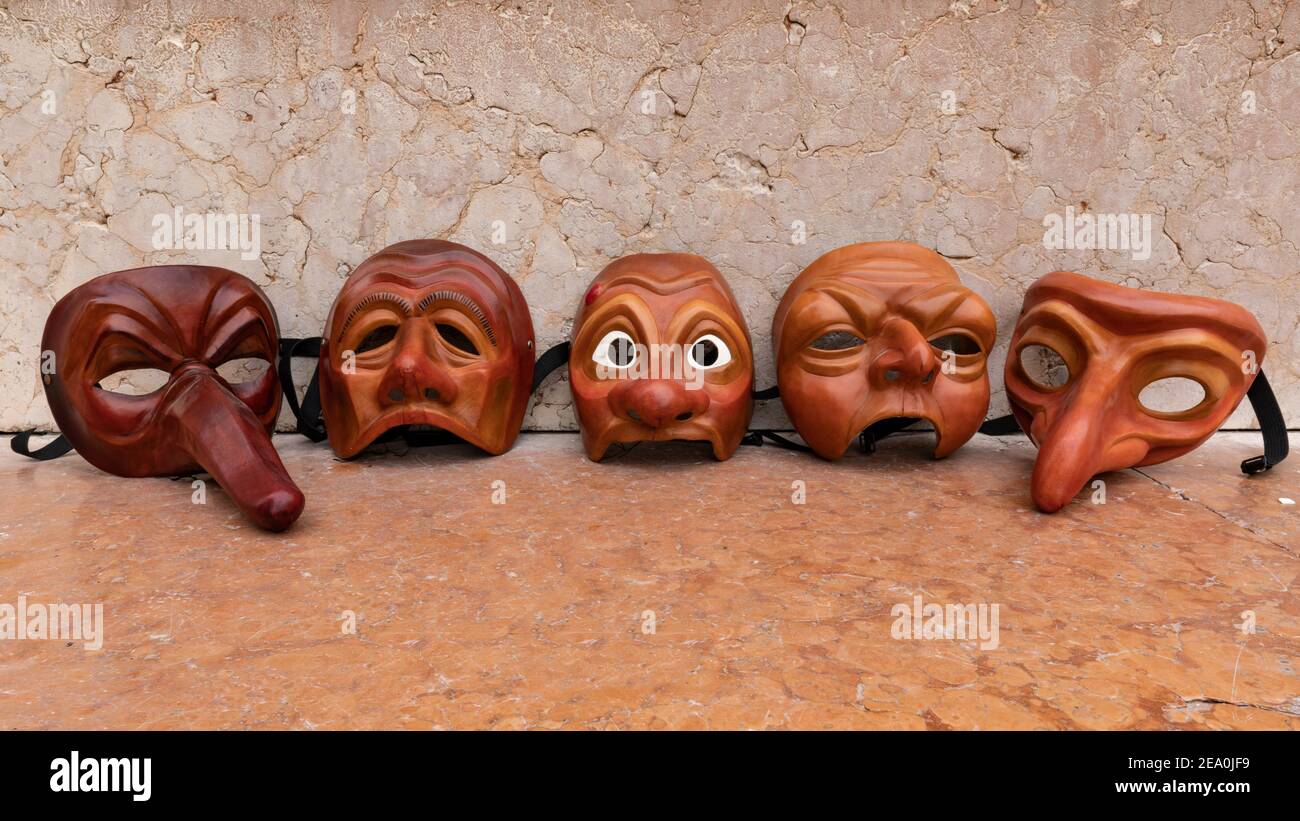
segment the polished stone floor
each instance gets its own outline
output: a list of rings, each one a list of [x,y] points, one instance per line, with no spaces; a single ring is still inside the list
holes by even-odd
[[[62,640],[0,640],[0,728],[1300,728],[1300,505],[1300,455],[1259,478],[1244,478],[1236,464],[1261,449],[1258,435],[1224,434],[1173,464],[1105,476],[1105,504],[1094,504],[1088,491],[1056,516],[1033,511],[1026,490],[1035,449],[1023,438],[978,438],[944,462],[931,461],[928,434],[900,435],[835,464],[771,447],[745,447],[725,464],[691,444],[644,445],[599,464],[588,463],[574,434],[532,434],[503,457],[484,457],[463,446],[392,450],[345,463],[299,437],[276,437],[284,461],[307,495],[307,509],[292,531],[276,536],[247,525],[217,487],[196,505],[189,481],[122,479],[100,473],[74,454],[46,464],[0,453],[0,602],[103,603],[103,648]]]

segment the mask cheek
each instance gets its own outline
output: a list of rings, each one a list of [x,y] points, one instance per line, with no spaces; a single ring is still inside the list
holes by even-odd
[[[621,380],[592,378],[582,367],[571,366],[569,370],[571,389],[573,394],[575,411],[578,416],[580,429],[586,449],[593,460],[598,460],[609,443],[608,433],[620,421],[611,403],[610,395]]]
[[[990,399],[990,387],[987,375],[968,381],[953,379],[940,374],[935,380],[929,417],[937,432],[938,440],[934,457],[941,458],[950,454],[971,438],[978,430],[987,412]]]
[[[739,379],[724,385],[705,383],[701,389],[709,399],[705,411],[694,420],[696,426],[711,431],[715,454],[720,459],[729,458],[735,451],[749,426],[753,408],[751,394],[752,384],[751,380]]]
[[[94,420],[93,431],[116,439],[137,438],[147,435],[148,429],[158,412],[162,399],[167,393],[172,379],[159,390],[145,395],[131,395],[109,392],[87,384],[83,389],[82,402],[73,402],[78,405],[84,404],[87,420]]]
[[[446,408],[446,413],[468,429],[476,431],[488,450],[497,450],[508,424],[508,415],[511,409],[511,383],[508,377],[510,367],[508,363],[497,363],[490,368],[476,367],[466,368],[457,374],[455,398]]]
[[[353,362],[346,367],[328,347],[323,345],[319,369],[321,403],[326,421],[326,428],[331,446],[340,457],[347,458],[359,451],[362,445],[359,441],[362,431],[381,414],[381,408],[377,398],[383,371],[363,368]]]
[[[819,456],[832,460],[840,457],[857,434],[854,420],[858,417],[869,390],[865,369],[858,368],[835,376],[812,374],[800,368],[790,368],[783,381],[781,395],[787,412],[800,435]]]

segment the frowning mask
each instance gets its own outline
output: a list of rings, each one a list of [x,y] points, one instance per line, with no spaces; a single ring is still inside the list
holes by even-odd
[[[590,459],[601,460],[610,444],[642,441],[695,440],[710,442],[716,459],[730,458],[744,436],[752,410],[753,363],[749,335],[730,289],[717,269],[696,254],[634,254],[612,262],[592,282],[576,317],[569,363],[569,375],[585,448]]]
[[[124,476],[165,476],[207,471],[246,515],[262,527],[278,531],[289,527],[302,511],[305,499],[285,470],[268,436],[280,408],[280,391],[274,368],[278,332],[273,307],[258,287],[243,276],[221,268],[177,265],[140,268],[100,276],[70,292],[56,304],[45,326],[42,350],[52,353],[55,373],[43,376],[47,398],[64,438],[86,459],[104,471]],[[103,389],[99,383],[115,373],[149,369],[169,373],[165,385],[144,395],[130,395]],[[248,381],[231,381],[216,373],[219,366],[238,359],[264,360],[268,366]]]
[[[518,435],[531,391],[534,340],[532,324],[523,295],[512,279],[488,257],[457,243],[435,240],[413,240],[392,245],[363,262],[346,280],[331,310],[320,354],[320,399],[330,443],[339,457],[351,457],[387,432],[407,425],[441,429],[496,455],[509,449]]]
[[[984,300],[962,285],[952,267],[934,251],[906,242],[874,242],[845,246],[819,257],[790,284],[774,316],[773,333],[780,397],[797,432],[820,457],[836,460],[861,431],[886,420],[912,419],[929,421],[937,431],[936,458],[948,455],[970,439],[984,418],[990,398],[986,356],[996,340],[996,321]]]
[[[1256,319],[1242,307],[1220,300],[1147,291],[1103,282],[1072,273],[1056,272],[1042,277],[1028,290],[1008,354],[1005,375],[1007,394],[1017,421],[1039,447],[1031,483],[1032,499],[1041,510],[1052,513],[1066,504],[1098,473],[1159,463],[1189,452],[1214,433],[1245,396],[1264,357],[1266,338]],[[1175,377],[1193,381],[1203,390],[1203,398],[1192,406],[1172,412],[1150,409],[1141,398],[1144,388]],[[1056,372],[1031,373],[1026,366],[1037,355],[1057,362]]]

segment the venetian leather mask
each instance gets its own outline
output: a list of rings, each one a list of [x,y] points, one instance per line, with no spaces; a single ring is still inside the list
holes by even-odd
[[[530,396],[534,359],[533,328],[525,300],[516,283],[489,258],[463,245],[439,240],[412,240],[391,245],[359,265],[346,280],[331,309],[319,358],[320,398],[330,445],[340,457],[352,457],[388,431],[439,429],[495,455],[509,450],[518,435]]]
[[[1006,362],[1005,387],[1017,421],[1039,448],[1031,483],[1033,503],[1045,512],[1054,512],[1069,502],[1095,474],[1163,462],[1191,451],[1216,431],[1245,396],[1265,355],[1266,338],[1256,319],[1242,307],[1220,300],[1135,289],[1064,272],[1044,275],[1028,289]],[[1175,377],[1199,383],[1204,395],[1198,403],[1176,412],[1152,410],[1139,397],[1151,384]],[[1043,348],[1057,365],[1058,378],[1033,375],[1025,367],[1026,353]]]
[[[174,265],[139,268],[100,276],[71,291],[56,304],[45,326],[42,350],[53,354],[54,373],[43,376],[48,401],[63,436],[83,457],[102,470],[122,476],[163,476],[207,471],[248,517],[267,530],[284,530],[298,518],[305,499],[284,468],[269,438],[282,400],[275,371],[278,331],[274,310],[262,291],[250,279],[217,267]],[[103,389],[99,383],[114,374],[135,370],[161,370],[170,375],[162,388],[135,396]],[[217,373],[218,366],[240,359],[264,360],[268,365],[253,379],[231,382]]]
[[[570,352],[569,375],[584,446],[591,460],[600,460],[611,444],[644,441],[691,440],[710,442],[716,459],[726,459],[734,453],[745,433],[752,411],[753,359],[746,325],[724,278],[709,262],[693,254],[636,254],[613,261],[592,281],[576,318]]]
[[[906,242],[870,242],[841,247],[818,258],[791,283],[775,313],[773,331],[780,396],[795,429],[818,455],[831,460],[839,458],[857,435],[873,426],[895,424],[897,420],[927,420],[937,430],[936,459],[950,454],[971,438],[985,417],[990,395],[986,358],[996,338],[996,322],[986,302],[962,285],[955,271],[937,252]]]

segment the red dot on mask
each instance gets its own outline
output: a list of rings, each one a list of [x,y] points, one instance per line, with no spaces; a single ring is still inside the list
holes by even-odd
[[[601,285],[594,285],[587,293],[585,297],[585,305],[591,305],[597,298],[601,291]]]

